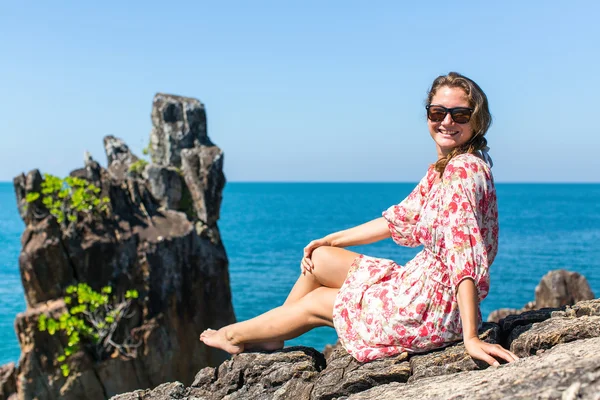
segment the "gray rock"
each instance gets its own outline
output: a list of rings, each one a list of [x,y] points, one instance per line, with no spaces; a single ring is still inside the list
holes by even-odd
[[[146,167],[145,172],[148,182],[150,191],[155,198],[159,201],[161,206],[168,209],[185,211],[180,208],[183,195],[184,192],[185,184],[179,170],[173,167],[167,167],[151,164]]]
[[[408,356],[406,352],[396,356],[365,363],[360,363],[351,356],[338,344],[329,356],[327,366],[316,380],[310,399],[325,400],[339,398],[368,389],[375,386],[391,382],[406,382],[410,374],[410,366],[407,360]]]
[[[131,165],[139,160],[137,156],[136,156],[130,151],[128,146],[120,139],[113,136],[106,136],[104,139],[104,145],[108,163],[108,171],[115,179],[124,179],[128,173]]]
[[[169,165],[179,168],[181,167],[181,150],[197,147],[201,145],[213,146],[207,134],[205,109],[203,104],[196,99],[160,93],[154,96],[152,112],[152,122],[153,126],[150,141],[150,152],[153,163],[160,165]]]
[[[513,398],[528,399],[598,399],[600,391],[600,337],[560,345],[538,356],[529,357],[513,363],[480,371],[469,371],[446,376],[433,377],[406,384],[395,383],[381,386],[350,396],[348,400],[424,399],[469,399],[480,400]]]
[[[562,309],[556,308],[543,308],[545,309],[533,310],[514,315],[510,315],[500,321],[499,324],[503,337],[501,341],[507,348],[506,337],[509,337],[514,329],[518,327],[529,326],[534,323],[541,322],[551,318],[552,314],[557,311],[562,311]]]
[[[410,365],[412,373],[408,381],[412,382],[426,377],[444,375],[465,371],[488,368],[488,364],[478,360],[474,360],[467,352],[462,342],[444,349],[428,353],[424,355],[416,355],[411,357],[410,361]],[[485,323],[480,330],[479,337],[486,342],[496,344],[500,343],[500,339],[501,335],[500,328],[497,324]]]
[[[313,386],[313,382],[325,365],[323,355],[310,348],[300,347],[293,347],[271,353],[243,353],[232,357],[232,359],[223,363],[218,369],[208,368],[200,370],[187,394],[191,396],[207,399],[237,399],[280,398],[309,399]]]
[[[511,315],[517,315],[534,310],[548,308],[561,308],[581,301],[594,299],[594,295],[585,277],[577,273],[564,270],[553,270],[544,275],[535,290],[535,300],[528,303],[521,309],[505,308],[493,311],[489,315],[487,321],[497,323],[501,320]]]
[[[223,173],[223,153],[217,146],[202,146],[192,149],[186,149],[181,152],[182,168],[185,181],[190,191],[198,220],[208,227],[213,227],[220,216],[219,212],[222,199],[222,191],[225,185],[225,177]]]
[[[571,305],[583,300],[591,300],[595,297],[585,277],[576,272],[572,272],[564,270],[555,270],[547,273],[541,280],[535,290],[535,300],[536,308],[557,307],[562,307],[567,305]]]
[[[48,211],[43,205],[41,195],[35,202],[29,203],[26,200],[27,193],[33,192],[40,193],[41,189],[41,185],[43,178],[39,170],[34,169],[26,175],[22,174],[14,178],[13,182],[19,213],[26,225],[31,223],[40,221],[48,215]]]
[[[38,170],[14,178],[15,190],[21,214],[26,224],[19,263],[28,309],[18,316],[15,323],[22,350],[16,379],[18,396],[27,399],[102,399],[125,392],[157,386],[164,382],[178,380],[189,385],[200,368],[219,365],[227,357],[222,351],[207,347],[197,339],[205,328],[217,328],[235,322],[230,292],[227,256],[219,235],[217,223],[225,179],[222,170],[222,153],[206,136],[204,109],[197,100],[179,98],[183,121],[170,121],[174,96],[157,96],[167,102],[163,109],[166,164],[146,167],[150,180],[143,179],[143,174],[133,173],[128,169],[137,159],[122,140],[108,135],[104,140],[109,165],[107,170],[87,156],[84,168],[74,170],[71,175],[87,180],[101,189],[98,197],[108,197],[110,201],[108,213],[89,213],[69,225],[58,224],[40,200],[26,205],[27,193],[39,192],[42,179]],[[69,358],[70,376],[62,377],[57,360],[67,342],[67,338],[59,334],[53,336],[38,330],[38,319],[43,312],[57,318],[66,310],[61,299],[67,287],[80,282],[88,283],[96,291],[109,284],[116,296],[123,296],[126,290],[135,289],[141,294],[130,310],[132,316],[119,327],[117,335],[128,336],[139,345],[126,356],[90,345],[83,345],[81,351]],[[196,158],[195,169],[185,181],[180,174],[180,151],[191,143],[189,150]],[[177,387],[167,385],[153,394],[171,396],[166,392]],[[188,184],[200,195],[193,199]],[[198,218],[196,210],[203,210],[202,219]],[[167,164],[176,157],[178,165]],[[300,390],[287,383],[288,390]],[[173,129],[178,126],[183,130],[178,133]]]
[[[9,363],[4,365],[0,366],[0,400],[5,400],[16,393],[16,369],[14,363]]]
[[[552,318],[540,323],[536,323],[516,337],[510,342],[510,348],[513,353],[520,357],[524,357],[535,354],[539,351],[549,349],[559,344],[587,338],[596,337],[600,336],[600,316],[583,316],[579,318]]]

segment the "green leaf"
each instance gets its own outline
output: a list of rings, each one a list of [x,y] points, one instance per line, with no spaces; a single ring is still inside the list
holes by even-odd
[[[67,364],[62,364],[60,367],[63,376],[66,377],[70,374],[70,370]]]
[[[26,194],[26,201],[29,203],[31,203],[35,201],[40,197],[40,193],[36,192],[31,192]]]
[[[61,355],[57,357],[57,361],[60,362],[64,362],[66,360],[66,356],[65,355]]]
[[[136,290],[128,290],[127,292],[126,290],[125,298],[128,299],[134,299],[138,298],[138,291]]]
[[[106,286],[101,289],[101,292],[107,294],[111,294],[112,292],[112,287],[108,286]]]
[[[48,318],[47,323],[47,330],[50,335],[54,335],[58,327],[58,326],[57,322],[53,319],[52,318]]]
[[[45,314],[41,314],[38,320],[38,330],[44,332],[42,331],[46,331],[47,327],[47,317]]]

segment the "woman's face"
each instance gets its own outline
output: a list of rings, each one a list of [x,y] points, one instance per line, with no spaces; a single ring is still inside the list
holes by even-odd
[[[456,123],[452,118],[450,113],[447,113],[444,119],[440,122],[433,122],[428,117],[428,127],[431,135],[436,144],[438,155],[438,159],[444,157],[451,152],[452,149],[465,143],[473,136],[472,119],[468,123],[460,124]],[[465,107],[467,108],[471,107],[466,94],[461,88],[442,86],[437,91],[431,101],[431,105],[438,105],[447,108]]]

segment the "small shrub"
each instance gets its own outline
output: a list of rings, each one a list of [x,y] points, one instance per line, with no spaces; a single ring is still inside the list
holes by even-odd
[[[69,176],[63,179],[50,174],[44,174],[44,179],[41,184],[41,193],[35,192],[26,193],[26,202],[31,203],[37,200],[41,197],[44,205],[48,210],[56,219],[58,223],[66,227],[72,223],[76,223],[80,217],[88,215],[95,215],[107,211],[110,201],[108,197],[100,198],[98,196],[101,190],[93,184],[83,179]]]
[[[96,292],[88,284],[81,283],[76,286],[72,285],[67,288],[64,300],[68,307],[68,311],[63,314],[56,320],[41,313],[38,322],[38,329],[51,335],[61,332],[65,334],[68,340],[62,354],[57,357],[63,376],[68,376],[70,372],[68,358],[80,349],[80,345],[85,344],[91,346],[95,353],[97,359],[102,359],[104,355],[117,351],[122,355],[131,356],[133,351],[140,345],[133,342],[131,336],[127,336],[122,343],[117,343],[113,337],[121,321],[130,318],[129,308],[138,295],[137,290],[128,290],[122,299],[118,300],[112,294],[112,288],[108,286],[102,288],[100,292]]]
[[[130,172],[134,172],[140,175],[141,175],[145,168],[148,163],[146,160],[142,159],[138,159],[137,161],[133,163],[129,166],[129,170]]]

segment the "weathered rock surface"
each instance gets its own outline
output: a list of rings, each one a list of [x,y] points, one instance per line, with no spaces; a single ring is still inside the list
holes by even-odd
[[[154,96],[153,102],[152,117],[153,126],[150,138],[150,151],[153,163],[159,165],[181,167],[181,150],[186,149],[198,148],[202,146],[214,147],[207,134],[205,106],[196,99],[159,93]]]
[[[16,369],[14,363],[10,363],[0,367],[0,400],[4,400],[10,398],[8,397],[16,393]]]
[[[348,400],[424,399],[475,399],[479,400],[516,398],[521,399],[600,399],[600,337],[560,345],[538,356],[529,357],[510,364],[484,370],[464,372],[447,376],[434,377],[403,385],[398,383],[384,385],[350,396]]]
[[[534,310],[518,316],[510,316],[499,324],[485,323],[480,331],[480,338],[491,343],[502,343],[507,338],[512,338],[513,350],[524,357],[517,362],[490,369],[485,363],[472,360],[461,342],[441,350],[410,356],[404,353],[397,356],[364,363],[357,362],[338,344],[327,349],[327,357],[309,348],[293,348],[271,353],[244,353],[233,357],[218,368],[206,368],[200,371],[190,388],[178,383],[164,384],[153,390],[142,390],[117,396],[114,400],[201,399],[205,400],[228,399],[304,399],[308,400],[353,399],[429,399],[450,398],[463,399],[538,398],[550,399],[559,398],[596,399],[600,385],[600,315],[600,299],[582,302],[564,309]]]
[[[489,322],[497,322],[505,318],[510,315],[517,315],[528,311],[547,308],[558,308],[574,304],[581,301],[594,299],[595,297],[585,277],[578,273],[564,270],[552,270],[544,275],[535,289],[535,300],[528,303],[520,309],[508,308],[503,308],[490,313],[487,320]]]
[[[579,318],[562,318],[558,317],[534,324],[528,329],[511,341],[510,346],[511,351],[520,357],[524,357],[536,354],[541,350],[549,349],[560,343],[565,343],[586,338],[600,337],[600,316],[583,316]]]
[[[219,327],[235,321],[230,294],[227,256],[219,235],[217,223],[224,184],[222,152],[207,139],[204,107],[197,100],[168,95],[157,95],[154,101],[152,138],[158,140],[157,154],[162,154],[159,165],[150,164],[143,173],[132,173],[131,167],[138,159],[120,139],[110,136],[103,139],[109,164],[105,170],[87,154],[84,167],[70,174],[87,180],[101,189],[99,196],[111,199],[108,215],[85,217],[70,225],[59,224],[39,199],[28,205],[26,201],[27,193],[39,192],[43,178],[37,170],[15,178],[14,183],[20,213],[26,225],[19,262],[28,310],[17,316],[15,324],[22,352],[16,372],[16,391],[21,399],[101,399],[140,388],[154,387],[166,381],[178,380],[189,385],[200,368],[217,365],[227,358],[223,352],[208,348],[198,341],[199,334],[208,327]],[[60,334],[52,336],[38,330],[38,319],[42,313],[57,318],[66,310],[62,297],[67,286],[87,282],[95,291],[109,284],[117,297],[134,288],[141,294],[124,329],[140,345],[127,356],[113,354],[103,358],[85,347],[70,359],[71,374],[66,378],[61,375],[57,360],[67,342]],[[180,152],[184,148],[193,153],[219,155],[195,164],[194,173],[182,177]],[[196,210],[204,210],[201,220]],[[191,193],[204,193],[202,198]]]
[[[580,301],[594,299],[594,295],[585,277],[578,273],[564,270],[556,270],[548,273],[542,278],[535,290],[535,304],[536,308],[562,307],[568,305],[572,305]]]

